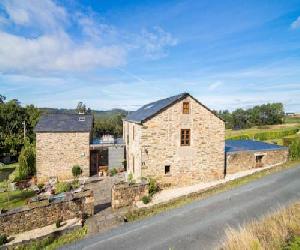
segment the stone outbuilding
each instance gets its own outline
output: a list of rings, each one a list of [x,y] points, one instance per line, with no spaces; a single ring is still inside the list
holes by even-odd
[[[145,105],[136,111],[129,114],[123,121],[123,136],[126,146],[127,173],[132,175],[138,181],[146,177],[152,177],[163,183],[182,185],[192,184],[194,182],[216,180],[224,177],[225,147],[225,125],[223,120],[218,117],[209,109],[188,93],[183,93],[178,95],[174,96]]]
[[[226,145],[225,149],[226,153],[226,158],[225,173],[230,174],[255,168],[270,167],[283,164],[288,160],[288,148],[274,144],[271,144],[260,141],[246,140],[226,140]]]
[[[43,182],[52,177],[56,177],[60,180],[72,179],[72,166],[79,165],[82,170],[82,176],[85,177],[96,175],[99,173],[101,167],[112,168],[118,168],[123,167],[125,146],[122,140],[113,139],[111,140],[105,140],[92,138],[93,120],[93,115],[81,114],[43,114],[35,128],[36,136],[36,158],[37,178],[39,182]]]

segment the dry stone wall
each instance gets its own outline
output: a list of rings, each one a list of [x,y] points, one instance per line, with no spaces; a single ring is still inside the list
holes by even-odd
[[[71,170],[74,165],[79,165],[83,171],[82,176],[89,176],[90,172],[89,168],[90,160],[90,151],[89,147],[90,143],[90,132],[71,132],[67,133],[59,132],[54,133],[46,132],[42,132],[40,133],[36,133],[36,156],[37,176],[38,182],[43,182],[47,181],[51,177],[56,177],[60,180],[73,179]]]
[[[12,210],[2,214],[0,214],[0,234],[4,234],[8,235],[15,234],[42,227],[53,224],[59,219],[62,219],[63,221],[74,218],[82,218],[84,214],[89,216],[93,215],[94,211],[94,201],[93,192],[89,191],[84,192],[76,194],[73,199],[66,201],[62,201],[50,203],[46,200],[34,203],[34,207],[24,207],[20,209]]]
[[[232,174],[241,171],[243,171],[259,167],[266,167],[274,166],[279,165],[285,163],[288,159],[288,150],[289,149],[286,148],[278,150],[262,151],[246,151],[227,153],[226,162],[226,173],[228,174]],[[256,163],[256,156],[262,156],[262,164],[259,166]]]
[[[131,184],[123,182],[124,183],[119,183],[114,185],[112,189],[112,207],[113,209],[117,209],[122,207],[126,207],[135,205],[136,203],[137,202],[141,200],[143,196],[149,195],[149,193],[148,184],[144,183],[139,183]]]

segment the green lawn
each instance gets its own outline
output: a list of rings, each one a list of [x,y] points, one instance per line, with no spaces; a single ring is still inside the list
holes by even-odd
[[[15,190],[17,191],[12,191],[8,192],[0,193],[0,208],[5,209],[5,210],[14,208],[22,206],[26,204],[27,199],[32,197],[35,196],[35,192],[30,190]]]
[[[300,117],[286,117],[284,122],[287,123],[300,123]]]
[[[0,193],[0,208],[5,209],[5,210],[14,208],[22,206],[26,203],[27,199],[33,197],[35,194],[35,192],[30,190],[15,190],[17,191],[4,192]],[[15,170],[18,165],[18,163],[13,163],[15,164],[10,164],[0,167],[0,188],[2,188],[6,189],[6,186],[4,181],[8,179],[9,175]]]

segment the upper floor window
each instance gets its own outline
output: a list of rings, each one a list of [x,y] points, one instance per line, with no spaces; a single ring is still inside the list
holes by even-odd
[[[181,146],[189,146],[190,144],[190,129],[181,129],[181,136],[180,140],[181,142]]]
[[[189,102],[183,102],[183,114],[189,114],[190,112],[190,107]]]

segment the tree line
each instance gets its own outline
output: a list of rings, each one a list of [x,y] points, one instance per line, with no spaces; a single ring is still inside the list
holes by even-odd
[[[269,104],[257,105],[248,109],[239,108],[231,112],[227,110],[213,111],[221,118],[226,122],[226,128],[231,129],[243,129],[250,128],[254,126],[273,125],[277,124],[281,124],[284,122],[284,118],[285,114],[283,104],[281,103],[267,103]]]

